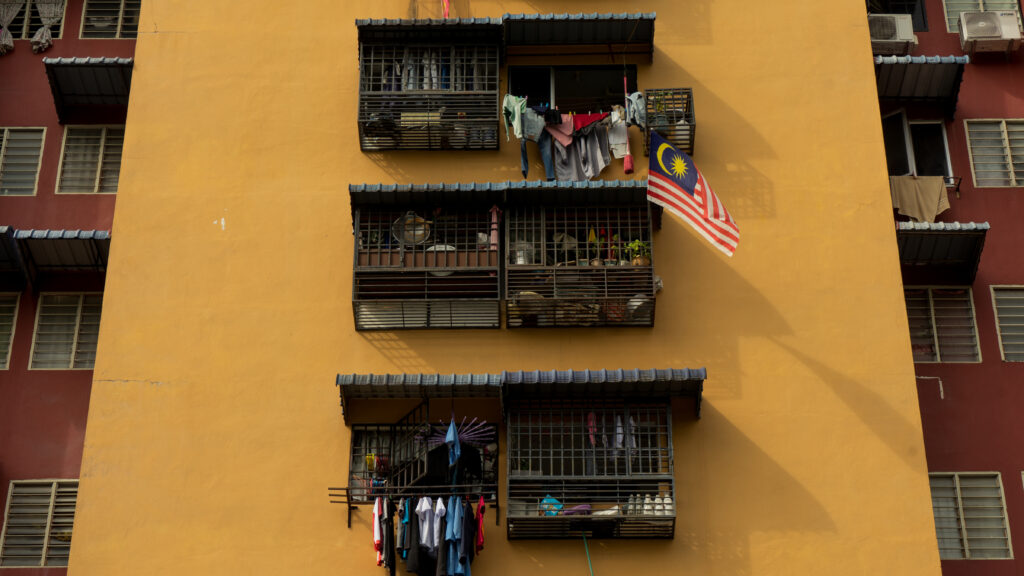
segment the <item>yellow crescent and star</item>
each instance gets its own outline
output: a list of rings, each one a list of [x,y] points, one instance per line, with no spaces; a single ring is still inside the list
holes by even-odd
[[[686,177],[688,168],[686,163],[680,155],[674,154],[670,162],[672,168],[666,167],[663,156],[666,150],[672,149],[670,144],[666,143],[662,143],[659,147],[656,156],[660,166],[665,173],[674,175],[681,180]]]

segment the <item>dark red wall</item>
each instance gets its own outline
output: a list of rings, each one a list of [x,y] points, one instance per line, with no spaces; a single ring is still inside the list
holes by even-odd
[[[15,51],[0,57],[0,127],[46,127],[46,132],[37,195],[33,197],[0,197],[0,225],[10,225],[16,228],[89,229],[109,230],[112,222],[115,195],[54,195],[64,129],[58,121],[51,91],[42,60],[46,57],[132,57],[135,49],[135,40],[79,40],[83,0],[72,0],[67,7],[62,38],[55,41],[50,49],[40,54],[33,54],[29,40],[15,40]]]
[[[1024,119],[1024,54],[1017,52],[1010,56],[985,54],[975,56],[966,67],[955,117],[946,124],[953,174],[963,177],[959,198],[950,194],[951,210],[939,216],[938,221],[989,222],[990,226],[973,291],[982,362],[977,364],[916,364],[918,376],[941,377],[944,398],[940,396],[939,382],[933,379],[918,379],[918,389],[929,470],[936,472],[1001,472],[1015,558],[1024,555],[1024,516],[1024,487],[1020,476],[1024,466],[1024,363],[1001,362],[990,284],[1024,284],[1024,188],[974,188],[963,119],[983,118],[1004,119]],[[920,44],[914,55],[962,55],[958,34],[946,33],[942,0],[926,0],[930,31],[917,33]],[[1007,576],[1024,574],[1024,560],[965,560],[943,561],[943,571],[946,576]],[[911,117],[922,115],[907,110]]]
[[[28,370],[37,301],[35,290],[31,286],[21,294],[9,369],[0,373],[0,510],[5,509],[10,480],[79,477],[92,377],[92,370]],[[46,131],[37,195],[33,197],[0,197],[0,224],[22,229],[87,229],[110,230],[116,195],[55,195],[54,191],[64,129],[59,123],[42,59],[46,57],[132,57],[135,46],[135,40],[79,40],[83,0],[71,0],[66,11],[62,38],[54,41],[53,47],[42,54],[33,54],[29,40],[15,40],[15,51],[0,57],[0,127],[43,126]],[[41,288],[48,291],[102,291],[102,281],[57,280]],[[63,568],[17,569],[17,574],[58,576],[67,573]]]

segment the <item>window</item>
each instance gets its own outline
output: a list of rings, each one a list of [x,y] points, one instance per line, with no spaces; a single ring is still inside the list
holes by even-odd
[[[1018,0],[944,0],[945,14],[946,19],[947,31],[953,33],[959,33],[959,18],[961,12],[986,11],[1012,11],[1016,13],[1020,22],[1020,12]]]
[[[360,87],[359,120],[361,146],[363,150],[408,149],[496,149],[498,145],[498,80],[499,50],[497,45],[396,45],[360,44]]]
[[[35,32],[42,27],[42,21],[38,10],[36,7],[36,0],[25,0],[21,3],[21,7],[8,29],[11,33],[14,39],[31,39]],[[51,27],[51,31],[53,38],[59,38],[62,31],[63,23],[63,16],[60,21],[55,24]]]
[[[530,104],[557,106],[562,111],[579,113],[609,111],[613,105],[624,105],[623,66],[510,66],[508,70],[509,78],[509,93],[526,98]],[[635,65],[628,65],[625,72],[630,93],[637,91],[637,69]]]
[[[17,309],[20,295],[16,294],[0,293],[0,369],[5,370],[9,368],[9,360],[13,337],[14,329],[17,317]]]
[[[428,407],[425,401],[394,424],[352,425],[349,487],[351,500],[358,502],[371,501],[374,496],[374,487],[404,488],[418,486],[440,487],[452,484],[448,462],[448,447],[443,441],[447,426],[433,426],[428,423]],[[497,431],[495,426],[481,423],[480,442],[463,442],[456,476],[458,484],[481,484],[495,488],[497,484]],[[493,493],[497,490],[483,490]]]
[[[509,442],[508,519],[509,538],[538,538],[555,537],[564,532],[587,530],[596,537],[671,537],[676,514],[674,500],[670,410],[667,402],[628,403],[620,400],[588,401],[545,399],[512,404],[507,421]]]
[[[999,338],[1002,360],[1010,362],[1024,362],[1024,286],[991,286]]]
[[[117,193],[119,174],[124,137],[124,126],[111,126],[109,127],[66,127],[64,143],[57,188],[57,193]]]
[[[870,12],[876,14],[911,14],[913,17],[913,25],[914,31],[927,31],[928,29],[924,0],[870,0],[868,6]]]
[[[35,195],[41,157],[45,130],[41,128],[0,128],[0,196]]]
[[[102,303],[102,294],[41,294],[39,301],[30,365],[30,369],[93,369],[95,360]]]
[[[977,337],[971,288],[966,287],[906,287],[905,296],[914,362],[977,362],[981,361]]]
[[[67,566],[71,542],[78,488],[78,480],[46,480],[42,481],[12,481],[5,513],[3,532],[0,536],[0,567],[59,566]]]
[[[912,174],[923,176],[951,176],[947,140],[943,121],[908,121],[902,111],[883,117],[883,132],[889,175],[894,176]]]
[[[982,187],[1003,187],[1024,186],[1024,120],[969,120],[965,122],[975,186]]]
[[[137,38],[141,0],[86,0],[81,34],[81,38]]]
[[[628,204],[619,206],[510,206],[506,211],[506,315],[508,327],[625,326],[652,326],[654,322],[654,281],[651,257],[651,216],[648,206]]]
[[[937,538],[941,559],[978,559],[1011,558],[1010,536],[1000,475],[996,473],[930,473],[930,483]]]

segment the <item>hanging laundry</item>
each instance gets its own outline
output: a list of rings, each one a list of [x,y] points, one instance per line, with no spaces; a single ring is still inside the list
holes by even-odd
[[[564,147],[569,146],[573,140],[573,123],[571,114],[561,114],[561,123],[555,124],[547,123],[545,129],[554,139]]]
[[[432,549],[438,550],[444,542],[444,529],[446,513],[446,507],[442,498],[438,497],[434,508],[433,525],[433,544]],[[439,556],[443,554],[439,551]]]
[[[524,139],[536,142],[546,126],[543,117],[531,108],[525,108],[522,113],[522,130]]]
[[[382,504],[382,498],[375,498],[372,514],[373,538],[373,545],[376,552],[376,560],[377,566],[383,566],[383,549],[381,517],[383,511]]]
[[[552,135],[547,131],[542,129],[537,141],[537,146],[540,153],[542,162],[545,168],[545,177],[547,181],[551,181],[555,179],[556,171],[554,160],[552,154]],[[529,168],[529,162],[527,149],[526,138],[521,141],[521,169],[524,179],[528,178]]]
[[[430,497],[419,498],[415,511],[418,517],[419,529],[419,541],[421,545],[431,550],[436,548],[433,538],[434,511]]]
[[[472,505],[467,502],[464,509],[463,524],[462,534],[458,544],[459,566],[456,573],[465,576],[471,576],[471,565],[475,555],[475,548],[477,519],[473,511]]]
[[[526,109],[526,99],[511,95],[507,93],[503,100],[502,109],[502,115],[506,132],[507,141],[510,141],[510,136],[513,132],[518,139],[523,139],[523,125],[522,116]],[[509,129],[510,124],[512,128],[511,133]]]
[[[421,540],[419,531],[420,521],[414,520],[408,523],[407,543],[408,547],[404,556],[406,563],[406,571],[415,573],[419,571],[420,563]],[[411,498],[407,503],[407,511],[415,508],[412,503]]]
[[[624,109],[619,106],[615,106],[610,116],[610,120],[608,132],[608,139],[610,152],[614,158],[619,159],[624,158],[627,153],[628,129],[624,119],[625,113]]]
[[[626,121],[628,125],[638,126],[643,129],[646,129],[646,101],[643,92],[635,92],[628,96],[626,102]]]
[[[446,572],[448,576],[464,576],[464,568],[460,567],[459,554],[459,543],[462,536],[464,521],[464,510],[460,496],[451,496],[448,503],[446,520],[445,539],[447,552],[446,565]]]
[[[574,131],[578,131],[589,126],[594,123],[606,118],[609,114],[607,113],[599,113],[595,114],[574,114],[572,118]]]
[[[558,180],[565,180],[578,181],[587,179],[584,173],[577,148],[572,142],[567,146],[557,139],[554,143],[554,151],[553,160],[556,176]]]
[[[484,513],[486,508],[483,496],[481,495],[478,502],[477,509],[477,525],[475,543],[475,552],[477,555],[484,549]]]
[[[573,145],[577,146],[581,166],[584,177],[588,180],[597,177],[610,163],[610,155],[608,147],[608,137],[607,130],[602,126],[592,123],[576,133]]]

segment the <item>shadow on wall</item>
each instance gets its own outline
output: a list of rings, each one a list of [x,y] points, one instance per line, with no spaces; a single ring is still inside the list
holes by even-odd
[[[778,463],[769,456],[711,405],[705,402],[703,420],[686,419],[674,422],[673,442],[675,447],[677,523],[675,538],[670,541],[648,540],[627,541],[597,540],[590,543],[590,556],[596,573],[626,573],[636,568],[636,559],[648,555],[662,557],[671,550],[675,554],[674,563],[687,566],[714,566],[724,574],[751,575],[750,554],[751,539],[755,533],[835,533],[836,527],[824,506]],[[582,543],[550,541],[513,541],[508,544],[520,557],[532,559],[540,570],[544,568],[540,558],[579,556],[580,565],[587,563]],[[677,406],[673,413],[688,413],[689,407]]]
[[[736,374],[741,363],[741,342],[792,335],[792,330],[772,304],[705,241],[673,218],[666,216],[663,229],[656,237],[656,273],[663,277],[665,288],[657,298],[656,329],[632,328],[578,329],[424,330],[381,332],[360,332],[361,337],[399,372],[499,372],[505,369],[563,369],[707,367],[713,380],[707,386],[707,395],[713,399],[738,399],[742,397],[741,378],[715,379],[723,366]],[[467,337],[488,353],[486,358],[479,358],[466,348]],[[540,358],[557,358],[556,362],[528,359],[528,353]],[[669,266],[658,262],[685,262],[685,266]],[[730,327],[726,330],[709,330],[711,324]]]

